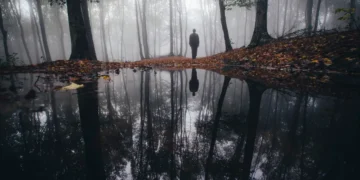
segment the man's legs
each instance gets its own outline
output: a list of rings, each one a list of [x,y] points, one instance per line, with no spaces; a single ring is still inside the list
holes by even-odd
[[[197,53],[197,47],[191,47],[192,51],[192,59],[196,59]]]

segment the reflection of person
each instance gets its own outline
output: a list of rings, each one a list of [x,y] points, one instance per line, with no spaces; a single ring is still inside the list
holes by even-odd
[[[192,50],[192,59],[196,59],[198,46],[199,46],[199,37],[197,33],[196,34],[196,29],[193,29],[193,33],[190,35],[189,42],[190,45]]]
[[[189,86],[191,93],[192,91],[193,96],[195,96],[195,94],[198,90],[199,86],[199,82],[197,76],[197,72],[195,68],[193,68],[192,71],[191,76],[191,80],[189,82]]]

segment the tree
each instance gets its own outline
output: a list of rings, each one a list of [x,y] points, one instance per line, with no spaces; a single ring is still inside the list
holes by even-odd
[[[3,18],[3,14],[4,15],[2,10],[2,6],[0,4],[0,28],[3,38],[3,43],[5,54],[5,58],[8,64],[10,65],[10,56],[8,46],[7,40],[8,40],[7,38],[8,34],[4,26]]]
[[[314,32],[317,31],[318,27],[319,20],[320,8],[320,7],[322,0],[318,0],[317,8],[316,12],[315,21]]]
[[[228,31],[226,19],[225,12],[225,7],[224,0],[219,0],[219,5],[220,13],[221,23],[224,35],[225,45],[226,52],[231,51],[232,49],[231,42]]]
[[[174,56],[174,44],[173,40],[174,42],[173,27],[173,9],[172,0],[169,0],[170,17],[170,51],[169,56]]]
[[[139,20],[139,5],[137,0],[135,0],[135,7],[136,19],[137,35],[139,50],[141,60],[142,59],[144,59],[144,55],[143,53],[141,40]]]
[[[256,3],[256,12],[255,27],[251,41],[249,47],[253,47],[259,45],[260,45],[264,44],[273,38],[268,34],[267,27],[267,18],[268,4],[268,0],[258,0]]]
[[[88,4],[87,0],[49,0],[51,4],[55,2],[62,4],[67,4],[68,18],[70,31],[71,45],[71,54],[69,59],[72,60],[86,59],[89,60],[97,60],[93,39],[92,34],[89,16],[88,8]],[[98,2],[98,0],[90,0],[90,2]]]
[[[40,28],[42,36],[43,43],[45,51],[45,56],[46,62],[51,62],[51,57],[49,49],[47,37],[46,32],[43,16],[43,14],[41,6],[41,2],[40,0],[36,0],[36,4],[39,20],[40,24]]]
[[[147,27],[146,12],[147,6],[146,2],[148,1],[144,0],[141,2],[143,3],[142,10],[142,35],[143,39],[144,51],[145,58],[150,58],[149,47],[148,39],[147,34],[148,34],[147,31]]]
[[[32,59],[30,55],[29,49],[26,42],[24,29],[21,22],[22,16],[21,9],[15,6],[17,5],[10,1],[11,8],[16,18],[16,20],[20,30],[20,35],[22,42],[23,45],[28,59],[30,64],[34,64],[33,63]]]
[[[356,0],[351,0],[350,3],[350,8],[352,13],[350,13],[350,17],[349,28],[351,29],[355,29],[356,25],[355,27],[355,22],[356,6]]]
[[[307,34],[310,35],[311,35],[312,27],[312,12],[313,4],[313,0],[307,0],[306,9],[305,18],[306,16],[306,24]]]

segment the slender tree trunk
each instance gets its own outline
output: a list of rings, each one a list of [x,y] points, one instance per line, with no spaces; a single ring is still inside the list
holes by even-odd
[[[326,24],[328,12],[328,0],[325,0],[324,3],[325,12],[323,13],[325,13],[324,18],[323,27],[321,28],[326,29]]]
[[[105,7],[104,4],[106,2],[102,1],[100,3],[100,14],[101,36],[103,44],[104,50],[105,61],[108,62],[109,62],[108,50],[106,41],[105,28],[105,22],[104,22],[106,18],[104,12]]]
[[[185,58],[187,56],[188,44],[187,31],[188,27],[188,23],[187,8],[186,3],[184,3],[185,17],[185,49],[184,54]]]
[[[124,34],[125,18],[125,1],[123,1],[122,6],[122,20],[121,27],[122,25],[121,30],[121,54],[120,58],[122,62],[125,57],[124,50],[125,43],[124,42],[124,36],[125,32]]]
[[[217,10],[218,6],[214,6],[216,7],[215,10],[214,25],[214,36],[213,49],[212,54],[215,54],[216,53],[216,49],[217,39],[218,38],[217,33],[217,26],[218,28],[217,24],[218,14],[219,14]]]
[[[245,11],[245,19],[244,34],[244,46],[246,46],[247,34],[247,21],[248,17],[247,19],[248,10],[246,8]]]
[[[221,23],[224,35],[225,45],[226,52],[231,51],[232,49],[231,41],[229,36],[227,24],[226,20],[225,9],[224,0],[217,0],[219,1],[219,5],[220,13]]]
[[[307,35],[311,35],[312,27],[312,12],[313,4],[313,0],[307,0],[306,11],[305,15],[306,19],[306,23]]]
[[[322,0],[318,0],[317,8],[316,13],[315,19],[314,32],[316,32],[318,28],[319,19],[320,9],[321,4]]]
[[[352,11],[352,13],[350,15],[349,28],[351,29],[355,29],[356,27],[355,23],[356,21],[355,17],[356,13],[356,0],[350,0],[350,8]]]
[[[249,46],[252,47],[263,44],[267,43],[268,41],[272,39],[267,30],[267,18],[268,4],[268,0],[258,0],[256,4],[256,16],[254,32]]]
[[[287,22],[286,23],[287,17],[288,4],[288,0],[286,0],[285,3],[285,8],[284,17],[283,26],[282,31],[283,29],[282,34],[283,37],[285,33],[286,28],[285,30],[285,27],[287,26],[285,26]]]
[[[70,32],[72,50],[71,51],[70,60],[88,59],[89,60],[97,60],[93,41],[90,22],[87,1],[73,0],[67,0],[67,5],[68,17]]]
[[[277,38],[280,36],[279,29],[280,24],[279,26],[280,18],[280,0],[277,0],[277,11],[276,26],[276,34]]]
[[[180,39],[180,50],[179,55],[182,56],[183,56],[183,28],[182,21],[183,21],[182,17],[183,19],[182,14],[183,14],[182,11],[183,13],[182,2],[183,4],[182,0],[178,0],[180,1],[179,4],[180,2],[180,7],[178,11],[179,11],[179,29],[180,33],[179,31]]]
[[[139,20],[139,12],[138,7],[139,5],[137,0],[135,0],[135,8],[136,18],[137,34],[138,42],[140,58],[143,59],[144,59],[144,55],[143,53],[141,40]]]
[[[10,3],[13,11],[14,11],[17,22],[18,26],[19,24],[20,31],[20,35],[26,54],[26,55],[28,59],[30,64],[34,64],[33,63],[28,47],[26,43],[25,35],[23,27],[21,23],[21,19],[22,17],[21,13],[21,9],[18,10],[15,6],[12,1]]]
[[[35,24],[36,32],[38,39],[38,41],[42,55],[42,59],[44,57],[45,53],[44,47],[42,41],[43,43],[42,38],[40,34],[40,29],[38,25],[37,21],[34,14],[35,14],[34,11],[33,7],[32,9],[31,7],[32,20],[33,20]],[[40,62],[41,62],[40,58],[39,61]]]
[[[48,43],[46,32],[44,18],[43,19],[43,14],[41,6],[41,0],[36,0],[36,4],[39,18],[40,28],[45,51],[45,56],[46,62],[52,62],[49,48]]]
[[[174,56],[174,39],[173,35],[174,37],[173,32],[173,0],[169,0],[170,17],[170,52],[169,56]]]
[[[41,63],[40,58],[38,45],[37,40],[36,30],[35,26],[36,20],[33,18],[34,16],[32,4],[30,0],[27,0],[28,5],[30,10],[30,21],[31,21],[30,23],[31,29],[33,33],[33,40],[35,52],[36,63],[40,64]]]
[[[142,6],[143,4],[142,11],[142,34],[143,39],[144,51],[145,58],[150,58],[149,49],[148,39],[147,34],[147,22],[146,18],[147,14],[146,12],[147,8],[146,3],[148,1],[144,0],[141,2],[143,3]]]
[[[5,57],[8,64],[11,65],[10,62],[11,64],[10,60],[10,56],[8,46],[7,40],[8,42],[7,34],[8,34],[6,30],[5,29],[4,25],[3,18],[2,6],[0,4],[0,28],[3,38],[3,44],[5,53]]]
[[[56,7],[55,12],[56,17],[57,15],[56,19],[60,32],[59,40],[61,45],[61,50],[63,57],[61,58],[66,59],[65,45],[64,40],[65,40],[64,37],[64,31],[63,26],[61,20],[61,10],[62,8],[60,7]]]
[[[205,180],[208,180],[209,178],[209,172],[212,161],[212,157],[214,152],[215,142],[216,144],[217,132],[220,121],[221,114],[223,103],[225,98],[226,92],[228,88],[231,78],[226,76],[223,83],[222,89],[218,103],[216,114],[213,127],[212,134],[212,138],[211,140],[209,153],[206,161],[205,174]]]
[[[203,31],[203,35],[205,50],[205,55],[208,56],[209,56],[208,45],[207,40],[208,40],[207,36],[207,32],[206,19],[207,18],[205,14],[204,3],[204,1],[201,1],[201,5],[202,17],[202,23]]]

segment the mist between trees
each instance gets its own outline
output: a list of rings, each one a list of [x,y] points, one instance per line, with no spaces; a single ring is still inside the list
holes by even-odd
[[[198,52],[198,57],[207,56],[245,46],[256,46],[271,38],[278,38],[292,32],[305,29],[309,35],[315,31],[345,27],[354,28],[356,17],[360,14],[359,7],[360,1],[356,0],[93,0],[89,1],[73,0],[1,0],[0,5],[0,26],[1,34],[0,60],[12,64],[34,64],[62,59],[83,59],[107,61],[133,61],[148,58],[163,56],[183,56],[190,57],[191,51],[188,44],[188,38],[193,29],[196,29],[200,37],[200,46]],[[334,12],[339,8],[346,8],[355,10],[348,20],[337,20],[344,14]]]

